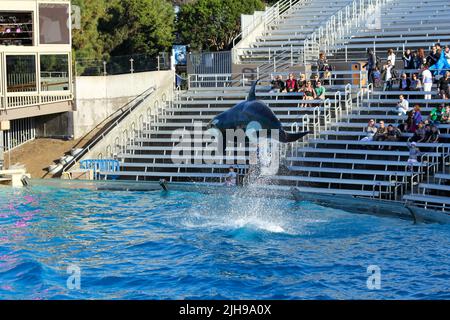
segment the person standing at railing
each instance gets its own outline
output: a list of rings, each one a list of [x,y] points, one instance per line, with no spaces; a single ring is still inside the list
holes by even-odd
[[[396,58],[396,56],[393,49],[388,49],[387,53],[388,55],[386,60],[391,62],[391,65],[394,66],[395,66]]]
[[[431,99],[431,94],[433,82],[433,77],[431,72],[428,68],[426,66],[422,72],[422,80],[425,93],[426,92],[430,92],[430,94],[425,94],[424,99],[428,99],[427,100]]]
[[[367,50],[367,62],[363,66],[364,69],[365,67],[368,73],[368,79],[369,83],[374,83],[373,76],[373,72],[375,68],[376,66],[377,68],[377,60],[376,56],[373,51],[374,50],[370,48],[368,49]]]

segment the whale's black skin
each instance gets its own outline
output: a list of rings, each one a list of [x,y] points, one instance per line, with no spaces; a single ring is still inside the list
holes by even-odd
[[[279,141],[285,143],[296,141],[309,133],[309,132],[288,133],[283,129],[280,121],[269,107],[261,101],[256,100],[256,87],[258,80],[253,83],[253,84],[249,94],[247,100],[239,103],[230,109],[214,117],[208,125],[208,128],[214,128],[223,132],[227,129],[246,129],[248,124],[252,122],[258,122],[262,129],[270,130],[274,129],[279,131]]]

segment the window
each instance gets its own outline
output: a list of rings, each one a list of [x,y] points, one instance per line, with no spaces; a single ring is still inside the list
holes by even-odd
[[[40,44],[70,44],[70,22],[69,5],[63,4],[49,4],[43,3],[39,5]]]
[[[41,89],[43,91],[60,91],[69,90],[69,60],[68,55],[58,54],[60,55],[52,55],[41,55],[40,58]]]
[[[34,55],[7,55],[6,58],[7,84],[7,92],[30,92],[37,91],[36,80],[36,61]]]
[[[4,11],[0,11],[0,45],[33,46],[33,20],[31,12],[20,12]]]

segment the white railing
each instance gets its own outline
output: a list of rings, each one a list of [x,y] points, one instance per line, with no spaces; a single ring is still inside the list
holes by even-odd
[[[258,69],[256,73],[239,73],[217,74],[190,74],[187,79],[188,89],[207,88],[245,87],[250,86],[254,80],[258,79],[262,82],[267,82],[269,86],[273,76],[282,75],[285,80],[291,72],[287,71],[279,72],[272,72],[262,73]],[[325,87],[341,84],[353,83],[355,87],[363,88],[367,87],[367,71],[363,70],[359,70],[355,71],[332,71],[325,74],[321,77],[322,83],[326,83]],[[319,71],[311,71],[301,72],[301,73],[305,75],[306,79],[310,79],[311,75],[323,73]],[[300,72],[296,71],[293,75],[297,76]]]
[[[5,109],[7,110],[33,106],[48,103],[62,102],[67,101],[72,101],[73,97],[72,93],[68,92],[52,93],[48,93],[44,92],[38,93],[9,93],[4,97],[4,101],[1,109]]]
[[[371,23],[377,24],[380,17],[377,16],[381,6],[392,0],[354,0],[352,3],[340,10],[330,17],[324,25],[314,32],[305,40],[304,51],[304,62],[305,62],[317,59],[320,52],[321,51],[327,54],[333,51],[330,48],[337,44],[342,42],[345,38],[350,36],[358,29],[365,28],[369,28]]]
[[[64,172],[67,172],[74,168],[79,161],[83,159],[97,159],[114,158],[121,152],[126,152],[128,143],[134,143],[137,134],[141,134],[148,124],[157,119],[157,115],[161,113],[161,109],[172,105],[173,97],[173,77],[168,77],[161,83],[159,83],[158,88],[152,87],[147,90],[136,98],[132,103],[124,108],[117,111],[116,118],[113,122],[109,123],[93,140],[83,147],[83,151],[70,162],[65,165]]]
[[[259,35],[264,33],[271,25],[275,24],[283,17],[290,13],[292,8],[295,6],[309,2],[311,0],[280,0],[272,6],[266,9],[263,14],[258,16],[253,19],[252,23],[242,30],[242,32],[233,39],[233,46],[232,55],[234,63],[240,63],[240,52],[239,48],[244,47],[252,42],[256,39],[256,32]]]

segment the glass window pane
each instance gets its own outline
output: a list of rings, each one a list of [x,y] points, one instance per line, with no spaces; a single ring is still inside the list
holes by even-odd
[[[4,11],[0,11],[0,45],[9,45],[32,46],[33,44],[33,20],[31,12],[22,12]]]
[[[40,44],[70,44],[70,32],[69,28],[70,24],[69,17],[69,6],[65,4],[46,4],[44,3],[39,5]]]
[[[6,58],[7,84],[7,92],[26,92],[37,91],[36,80],[36,70],[35,55],[7,55]]]
[[[69,62],[68,55],[41,55],[40,58],[41,87],[41,91],[58,91],[69,90]]]

